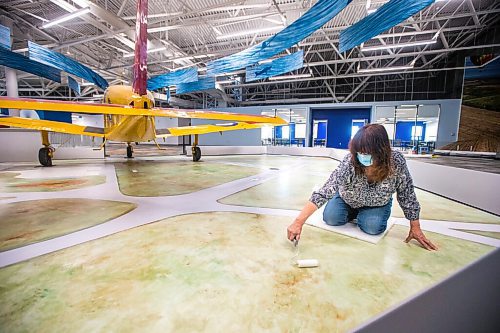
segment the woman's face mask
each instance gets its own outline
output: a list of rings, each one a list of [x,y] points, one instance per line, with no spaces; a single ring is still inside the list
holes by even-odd
[[[372,165],[373,163],[372,155],[370,154],[365,154],[357,153],[357,156],[358,160],[362,165],[367,167]]]

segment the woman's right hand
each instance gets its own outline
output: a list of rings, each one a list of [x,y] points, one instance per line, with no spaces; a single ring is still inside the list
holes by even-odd
[[[291,241],[295,240],[294,239],[298,241],[300,238],[301,233],[303,225],[304,224],[297,220],[295,220],[287,229],[287,235],[289,240]]]

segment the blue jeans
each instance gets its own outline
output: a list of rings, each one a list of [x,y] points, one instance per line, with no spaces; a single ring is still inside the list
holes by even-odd
[[[384,206],[376,207],[363,207],[355,209],[348,205],[340,196],[338,192],[329,200],[325,208],[323,215],[323,219],[327,225],[338,226],[343,225],[357,217],[357,223],[361,230],[366,233],[372,235],[376,235],[385,231],[388,219],[391,213],[392,199]]]

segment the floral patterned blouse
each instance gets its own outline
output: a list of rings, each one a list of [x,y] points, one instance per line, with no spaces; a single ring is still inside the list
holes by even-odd
[[[338,192],[340,196],[347,204],[353,208],[370,207],[377,207],[386,205],[392,197],[392,195],[397,191],[397,200],[404,213],[405,217],[409,220],[415,220],[419,219],[420,205],[415,194],[412,178],[407,167],[404,156],[399,151],[392,151],[392,163],[394,172],[381,182],[369,183],[366,175],[356,175],[350,152],[348,153],[338,167],[334,170],[325,184],[318,190],[313,192],[310,201],[315,204],[318,208],[324,204]]]

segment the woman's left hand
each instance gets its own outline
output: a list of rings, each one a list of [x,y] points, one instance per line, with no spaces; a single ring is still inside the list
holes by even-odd
[[[408,236],[405,241],[407,243],[412,239],[414,239],[418,241],[424,248],[430,251],[433,250],[437,250],[438,248],[431,241],[427,239],[420,228],[419,221],[417,220],[415,221],[411,221],[410,224],[410,230]]]

